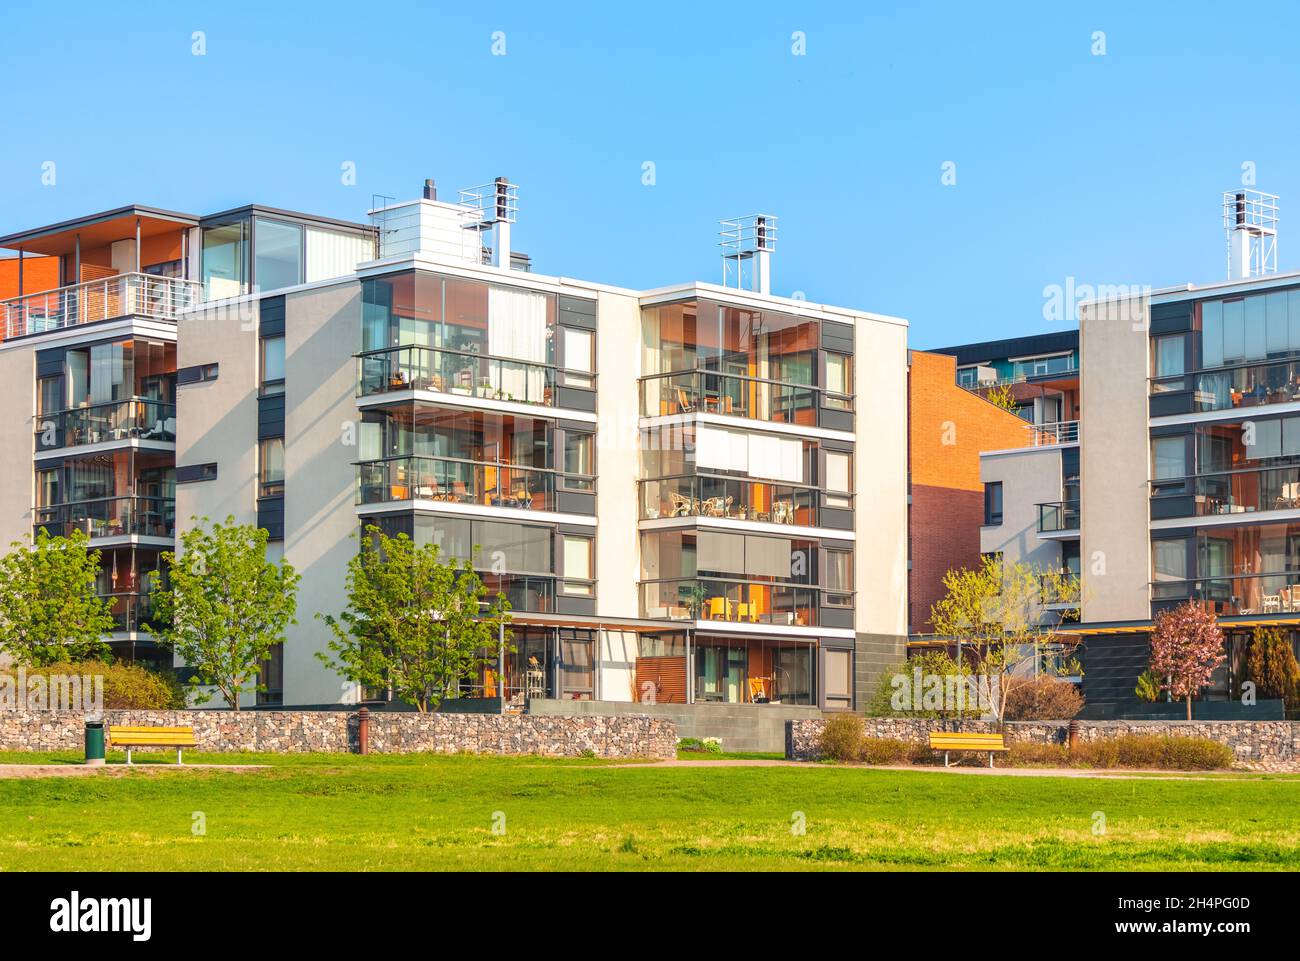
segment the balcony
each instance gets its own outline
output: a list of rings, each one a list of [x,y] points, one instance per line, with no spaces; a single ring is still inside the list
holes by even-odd
[[[123,496],[82,501],[35,509],[34,529],[45,528],[50,535],[67,537],[78,529],[92,538],[139,536],[171,539],[175,537],[175,500],[171,498]]]
[[[38,451],[135,439],[175,443],[176,409],[174,404],[143,398],[133,398],[66,410],[36,417],[36,446]]]
[[[1219,615],[1284,614],[1300,613],[1300,571],[1293,570],[1267,574],[1241,574],[1183,580],[1161,580],[1151,584],[1153,605],[1158,609],[1173,606],[1190,598],[1200,602]]]
[[[722,518],[814,527],[819,525],[819,491],[814,488],[709,476],[683,476],[671,478],[641,481],[641,519],[687,517]]]
[[[824,602],[851,609],[852,594],[831,594],[818,588],[765,583],[719,580],[679,579],[641,583],[641,611],[643,617],[676,620],[716,621],[722,623],[791,626],[817,626],[819,609]]]
[[[1300,467],[1279,467],[1261,469],[1203,474],[1176,480],[1163,479],[1152,482],[1153,517],[1218,516],[1236,515],[1265,511],[1300,509]]]
[[[1080,434],[1080,424],[1078,420],[1027,425],[1026,429],[1030,436],[1029,446],[1036,447],[1078,443]]]
[[[113,619],[113,631],[118,632],[140,632],[153,616],[152,596],[148,594],[132,593],[113,593],[101,596],[108,606],[110,615]]]
[[[1037,529],[1040,534],[1052,534],[1078,531],[1080,527],[1080,504],[1078,500],[1043,503],[1038,504],[1038,518]]]
[[[431,391],[499,401],[546,406],[555,405],[556,368],[547,365],[469,352],[422,347],[408,346],[379,349],[359,354],[359,396],[364,397],[409,390]]]
[[[505,464],[488,464],[451,458],[419,456],[403,456],[358,463],[358,485],[356,501],[358,505],[417,500],[540,511],[555,510],[556,474],[552,471]]]
[[[139,316],[173,321],[178,312],[199,303],[201,299],[199,282],[139,273],[124,273],[109,277],[23,296],[0,303],[0,333],[7,339],[128,316]]]
[[[821,388],[741,375],[694,370],[646,377],[641,380],[640,416],[649,417],[697,412],[808,426],[832,426],[823,422],[822,408],[828,408],[831,417],[842,421],[853,409],[853,396],[831,393]]]

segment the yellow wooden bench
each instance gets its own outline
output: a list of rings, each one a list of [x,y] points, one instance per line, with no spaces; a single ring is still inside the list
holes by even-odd
[[[1003,734],[988,733],[931,732],[929,736],[929,746],[932,750],[943,751],[945,767],[949,766],[949,751],[960,751],[989,752],[989,768],[993,767],[993,753],[1004,753],[1009,751]]]
[[[177,765],[183,764],[182,748],[197,746],[194,730],[190,727],[132,726],[109,725],[109,741],[111,746],[124,748],[126,752],[126,761],[128,765],[132,763],[131,754],[133,747],[175,747],[177,754]]]

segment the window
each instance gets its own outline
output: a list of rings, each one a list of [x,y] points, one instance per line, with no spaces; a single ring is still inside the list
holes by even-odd
[[[593,591],[592,581],[592,571],[593,539],[589,537],[569,535],[563,535],[564,593],[571,595],[591,596]]]
[[[201,276],[206,299],[216,299],[238,296],[246,292],[245,262],[247,224],[243,221],[231,224],[204,229],[202,239],[202,257]]]
[[[59,470],[55,469],[37,471],[37,507],[49,507],[60,503]]]
[[[182,368],[177,371],[177,385],[185,385],[210,381],[217,379],[219,370],[219,364],[214,363],[203,365],[198,365]]]
[[[829,393],[825,400],[825,406],[842,409],[851,409],[851,402],[848,396],[852,394],[852,360],[850,356],[827,352],[826,357],[826,389]]]
[[[829,709],[852,709],[852,652],[845,650],[824,650],[824,664],[825,672],[824,689],[825,707]]]
[[[565,381],[567,386],[589,388],[593,386],[594,360],[594,333],[590,331],[565,327],[563,331],[564,366],[566,370]]]
[[[216,479],[218,475],[218,463],[207,463],[205,464],[178,466],[175,471],[175,483],[180,484],[206,481]]]
[[[959,386],[968,387],[972,387],[977,385],[979,371],[978,367],[966,367],[958,369],[957,374],[957,382]]]
[[[1158,378],[1177,376],[1184,374],[1184,337],[1180,335],[1159,337],[1155,338],[1155,371],[1154,376]]]
[[[1176,437],[1156,438],[1153,442],[1153,478],[1157,480],[1183,478],[1187,473],[1185,462],[1185,443],[1182,436]]]
[[[564,486],[570,489],[591,490],[594,483],[591,476],[595,474],[593,460],[594,434],[566,431],[564,438],[563,469],[566,476],[563,480]]]
[[[1001,525],[1003,520],[1003,482],[994,482],[985,484],[984,526],[994,526]]]
[[[268,658],[261,662],[258,678],[257,705],[281,705],[283,701],[283,643],[271,645]]]
[[[254,250],[255,258],[254,281],[261,292],[302,284],[302,228],[298,225],[258,218],[254,222]]]
[[[828,492],[826,504],[832,507],[847,508],[851,506],[851,498],[839,495],[852,493],[852,454],[835,451],[827,451],[825,455],[826,473],[825,485]]]
[[[825,554],[825,568],[822,579],[822,585],[826,590],[824,601],[826,606],[847,607],[852,605],[853,577],[852,551],[826,549]]]
[[[285,341],[283,336],[262,338],[261,345],[261,394],[275,394],[284,392],[285,372]]]
[[[263,439],[259,445],[259,497],[283,496],[284,491],[285,468],[284,461],[284,437]]]
[[[593,631],[563,629],[559,632],[561,696],[565,699],[578,700],[592,700],[594,692],[595,635]]]
[[[1157,540],[1152,543],[1153,555],[1154,580],[1182,580],[1186,578],[1186,542],[1182,540]]]
[[[61,376],[43,377],[39,381],[38,404],[39,402],[38,413],[44,415],[55,413],[64,409],[63,394],[63,380]]]

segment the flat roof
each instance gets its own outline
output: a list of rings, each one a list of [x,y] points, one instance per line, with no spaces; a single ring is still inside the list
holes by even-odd
[[[103,238],[121,239],[116,235],[129,227],[130,236],[134,236],[134,220],[140,219],[142,236],[150,236],[177,228],[197,225],[200,219],[194,215],[139,205],[129,205],[110,210],[35,228],[0,237],[0,248],[17,249],[36,254],[56,255],[70,253],[75,247],[77,233],[88,234],[83,240],[85,246],[94,246]]]
[[[931,348],[926,352],[956,356],[959,367],[987,361],[1029,357],[1054,352],[1064,352],[1079,348],[1079,331],[1077,327],[1069,330],[1060,331],[939,348]]]

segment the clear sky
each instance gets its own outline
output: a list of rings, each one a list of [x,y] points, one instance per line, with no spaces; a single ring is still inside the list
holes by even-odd
[[[1259,2],[1240,9],[1219,3],[643,3],[263,3],[10,4],[0,16],[4,145],[0,150],[0,234],[133,202],[202,214],[253,202],[363,221],[372,194],[414,197],[425,177],[435,177],[443,197],[503,174],[521,186],[515,246],[532,254],[537,271],[636,287],[719,278],[717,219],[763,210],[781,218],[773,291],[907,317],[919,348],[1048,330],[1042,289],[1049,284],[1166,284],[1220,280],[1226,274],[1219,193],[1242,182],[1243,163],[1253,162],[1258,188],[1282,195],[1281,269],[1300,268],[1300,227],[1289,244],[1288,201],[1299,205],[1300,4]],[[45,162],[54,161],[55,184],[41,183]],[[941,182],[946,162],[955,164],[956,185]],[[341,182],[347,162],[355,163],[356,185]],[[193,53],[195,31],[203,32],[204,55]]]

